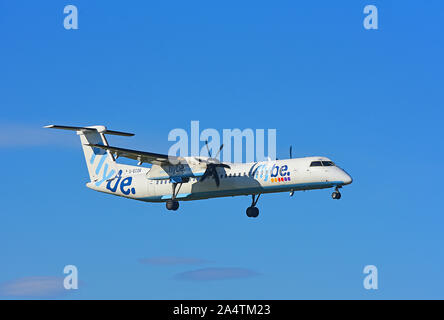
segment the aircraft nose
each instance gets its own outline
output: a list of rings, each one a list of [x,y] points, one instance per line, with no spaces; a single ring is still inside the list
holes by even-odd
[[[345,185],[351,184],[353,181],[352,177],[348,174],[349,173],[344,172],[344,178],[343,180]]]

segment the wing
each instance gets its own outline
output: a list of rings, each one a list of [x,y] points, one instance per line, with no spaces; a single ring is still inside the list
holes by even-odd
[[[96,144],[90,144],[89,146],[98,148],[110,151],[113,154],[117,157],[124,157],[136,160],[140,163],[149,163],[157,165],[163,165],[161,166],[175,164],[185,160],[183,158],[174,156],[169,156],[167,155],[148,152],[134,150],[116,147]]]

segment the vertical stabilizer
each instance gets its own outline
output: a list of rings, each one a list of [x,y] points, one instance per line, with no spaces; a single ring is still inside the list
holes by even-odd
[[[112,154],[108,151],[98,148],[89,146],[92,145],[103,145],[108,146],[105,134],[108,134],[124,136],[132,136],[135,134],[124,132],[109,130],[104,126],[74,127],[70,126],[49,125],[44,128],[50,128],[76,131],[80,138],[90,179],[97,187],[101,186],[108,180],[114,177],[117,173],[117,164]]]

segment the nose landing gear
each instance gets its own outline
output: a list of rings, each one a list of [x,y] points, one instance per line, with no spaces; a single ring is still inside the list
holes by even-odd
[[[332,196],[331,194],[332,199],[336,199],[337,200],[341,199],[341,193],[339,191],[339,187],[336,187],[334,192],[332,194]]]
[[[246,209],[246,213],[248,217],[257,218],[259,214],[259,210],[256,206],[257,203],[259,199],[260,195],[259,193],[257,196],[253,194],[252,197],[252,202],[251,206]]]

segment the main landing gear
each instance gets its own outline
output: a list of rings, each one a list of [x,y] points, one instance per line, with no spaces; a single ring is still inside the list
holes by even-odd
[[[176,211],[179,207],[179,203],[176,199],[176,197],[182,185],[182,183],[179,183],[179,188],[178,187],[176,192],[176,188],[178,184],[178,183],[173,183],[173,189],[172,198],[166,201],[166,206],[167,210],[171,210]]]
[[[248,217],[257,218],[259,214],[259,210],[256,206],[257,203],[259,199],[260,195],[261,194],[255,195],[253,193],[252,198],[252,202],[251,206],[246,209],[246,213]]]
[[[336,187],[334,192],[333,192],[331,196],[333,200],[334,199],[339,200],[341,197],[341,193],[339,191],[339,187]]]
[[[166,203],[166,207],[169,211],[170,210],[176,211],[179,207],[179,202],[176,200],[167,200]]]

